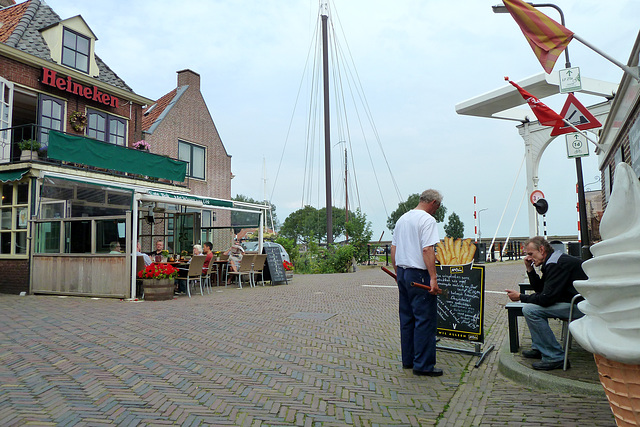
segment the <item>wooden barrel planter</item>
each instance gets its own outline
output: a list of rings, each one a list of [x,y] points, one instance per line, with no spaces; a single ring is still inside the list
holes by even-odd
[[[162,279],[142,279],[144,294],[144,299],[150,301],[156,301],[169,300],[173,299],[174,293],[174,283],[175,279],[171,278],[166,278]]]

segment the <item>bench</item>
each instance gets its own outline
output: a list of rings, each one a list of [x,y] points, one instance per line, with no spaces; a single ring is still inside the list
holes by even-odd
[[[518,317],[523,316],[522,308],[524,303],[518,302],[510,302],[505,305],[505,309],[507,309],[508,317],[509,340],[510,348],[510,352],[514,353],[518,352],[519,348],[518,318]]]
[[[519,302],[510,302],[505,305],[505,309],[507,309],[508,317],[509,338],[510,352],[515,353],[519,351],[518,317],[523,316],[522,308],[524,303],[517,301]],[[570,344],[568,324],[570,320],[561,318],[560,319],[563,323],[561,340],[564,344],[563,346],[568,350]],[[573,306],[579,302],[582,299],[579,293],[571,300],[572,308],[570,312],[570,317],[573,321]],[[520,283],[519,285],[521,293],[526,293],[527,290],[532,290],[530,283]]]
[[[509,338],[510,346],[510,352],[514,353],[518,352],[519,348],[518,319],[518,317],[523,316],[522,307],[524,303],[518,302],[510,302],[506,304],[505,309],[507,309],[508,317]],[[525,293],[529,290],[533,290],[533,288],[529,282],[521,282],[519,286],[520,293]]]

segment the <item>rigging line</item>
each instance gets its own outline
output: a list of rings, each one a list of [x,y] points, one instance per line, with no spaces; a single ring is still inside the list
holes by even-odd
[[[303,194],[302,207],[306,204],[312,205],[312,198],[314,190],[315,177],[314,167],[315,169],[316,147],[316,136],[320,131],[320,119],[321,113],[318,99],[319,99],[321,91],[321,64],[320,60],[322,47],[319,30],[316,34],[316,45],[313,70],[310,91],[311,95],[309,99],[308,112],[308,116],[305,139],[306,143],[305,147],[306,151],[305,166],[304,185],[307,190]],[[319,19],[318,28],[321,24]]]
[[[363,104],[371,125],[376,136],[377,141],[382,154],[396,192],[398,198],[400,203],[403,201],[399,188],[389,164],[386,154],[383,149],[375,123],[366,99],[363,92],[362,94],[364,99]],[[355,63],[348,44],[349,43],[345,42],[347,50],[351,63]],[[361,89],[362,85],[356,68],[354,65],[354,70],[356,78],[354,80],[358,82]],[[339,27],[344,35],[344,29],[341,23],[339,16],[336,17]],[[345,40],[346,42],[346,35]]]
[[[356,169],[354,159],[355,158],[351,136],[351,130],[349,125],[348,114],[348,110],[346,104],[346,98],[344,92],[344,84],[342,84],[343,76],[344,72],[339,72],[339,76],[340,82],[338,94],[336,95],[336,99],[342,100],[340,104],[344,111],[345,123],[344,125],[345,129],[345,142],[348,143],[349,149],[351,153],[353,182],[357,189],[356,194],[357,206],[361,207],[358,184]],[[336,47],[337,57],[339,57],[342,50],[337,42]],[[336,60],[339,70],[341,70],[340,65],[343,63],[339,60]],[[345,183],[345,191],[348,191],[347,186],[348,183]]]
[[[358,120],[364,141],[367,152],[374,176],[376,184],[382,203],[386,215],[389,216],[389,213],[384,199],[379,177],[374,164],[371,151],[369,146],[364,128],[359,110],[355,107],[355,113]],[[351,85],[351,80],[347,80],[347,84],[349,85],[351,96],[354,106],[357,105],[356,99],[353,95],[353,88]],[[356,83],[354,80],[354,85]]]
[[[284,159],[284,154],[288,143],[295,114],[300,96],[305,77],[307,66],[311,57],[313,42],[318,37],[314,37],[311,41],[304,67],[297,94],[290,120],[285,139],[285,143],[281,155],[280,162],[279,162],[270,197],[270,202],[273,198],[273,196],[279,175],[280,170]],[[317,33],[317,26],[316,31]]]

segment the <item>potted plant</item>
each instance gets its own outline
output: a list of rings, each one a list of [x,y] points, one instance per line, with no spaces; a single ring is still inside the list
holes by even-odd
[[[164,249],[166,250],[162,250],[161,253],[162,262],[167,262],[167,260],[169,256],[170,255],[168,250]]]
[[[18,147],[21,151],[20,160],[30,160],[38,157],[38,151],[41,147],[41,143],[34,139],[21,140],[23,141],[18,142]]]
[[[172,299],[175,285],[175,279],[178,273],[178,270],[169,264],[157,264],[153,263],[138,273],[138,278],[142,280],[145,300],[167,300]]]
[[[150,152],[150,144],[144,140],[139,140],[133,144],[133,148],[137,149],[138,150]]]

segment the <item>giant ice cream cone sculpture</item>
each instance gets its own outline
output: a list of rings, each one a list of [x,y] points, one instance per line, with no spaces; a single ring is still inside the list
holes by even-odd
[[[571,323],[571,332],[582,347],[594,353],[601,380],[618,426],[640,426],[640,183],[631,167],[625,163],[620,163],[616,168],[613,191],[600,225],[600,232],[603,240],[590,248],[595,257],[582,264],[589,280],[574,282],[575,287],[585,299],[578,307],[586,316]]]

